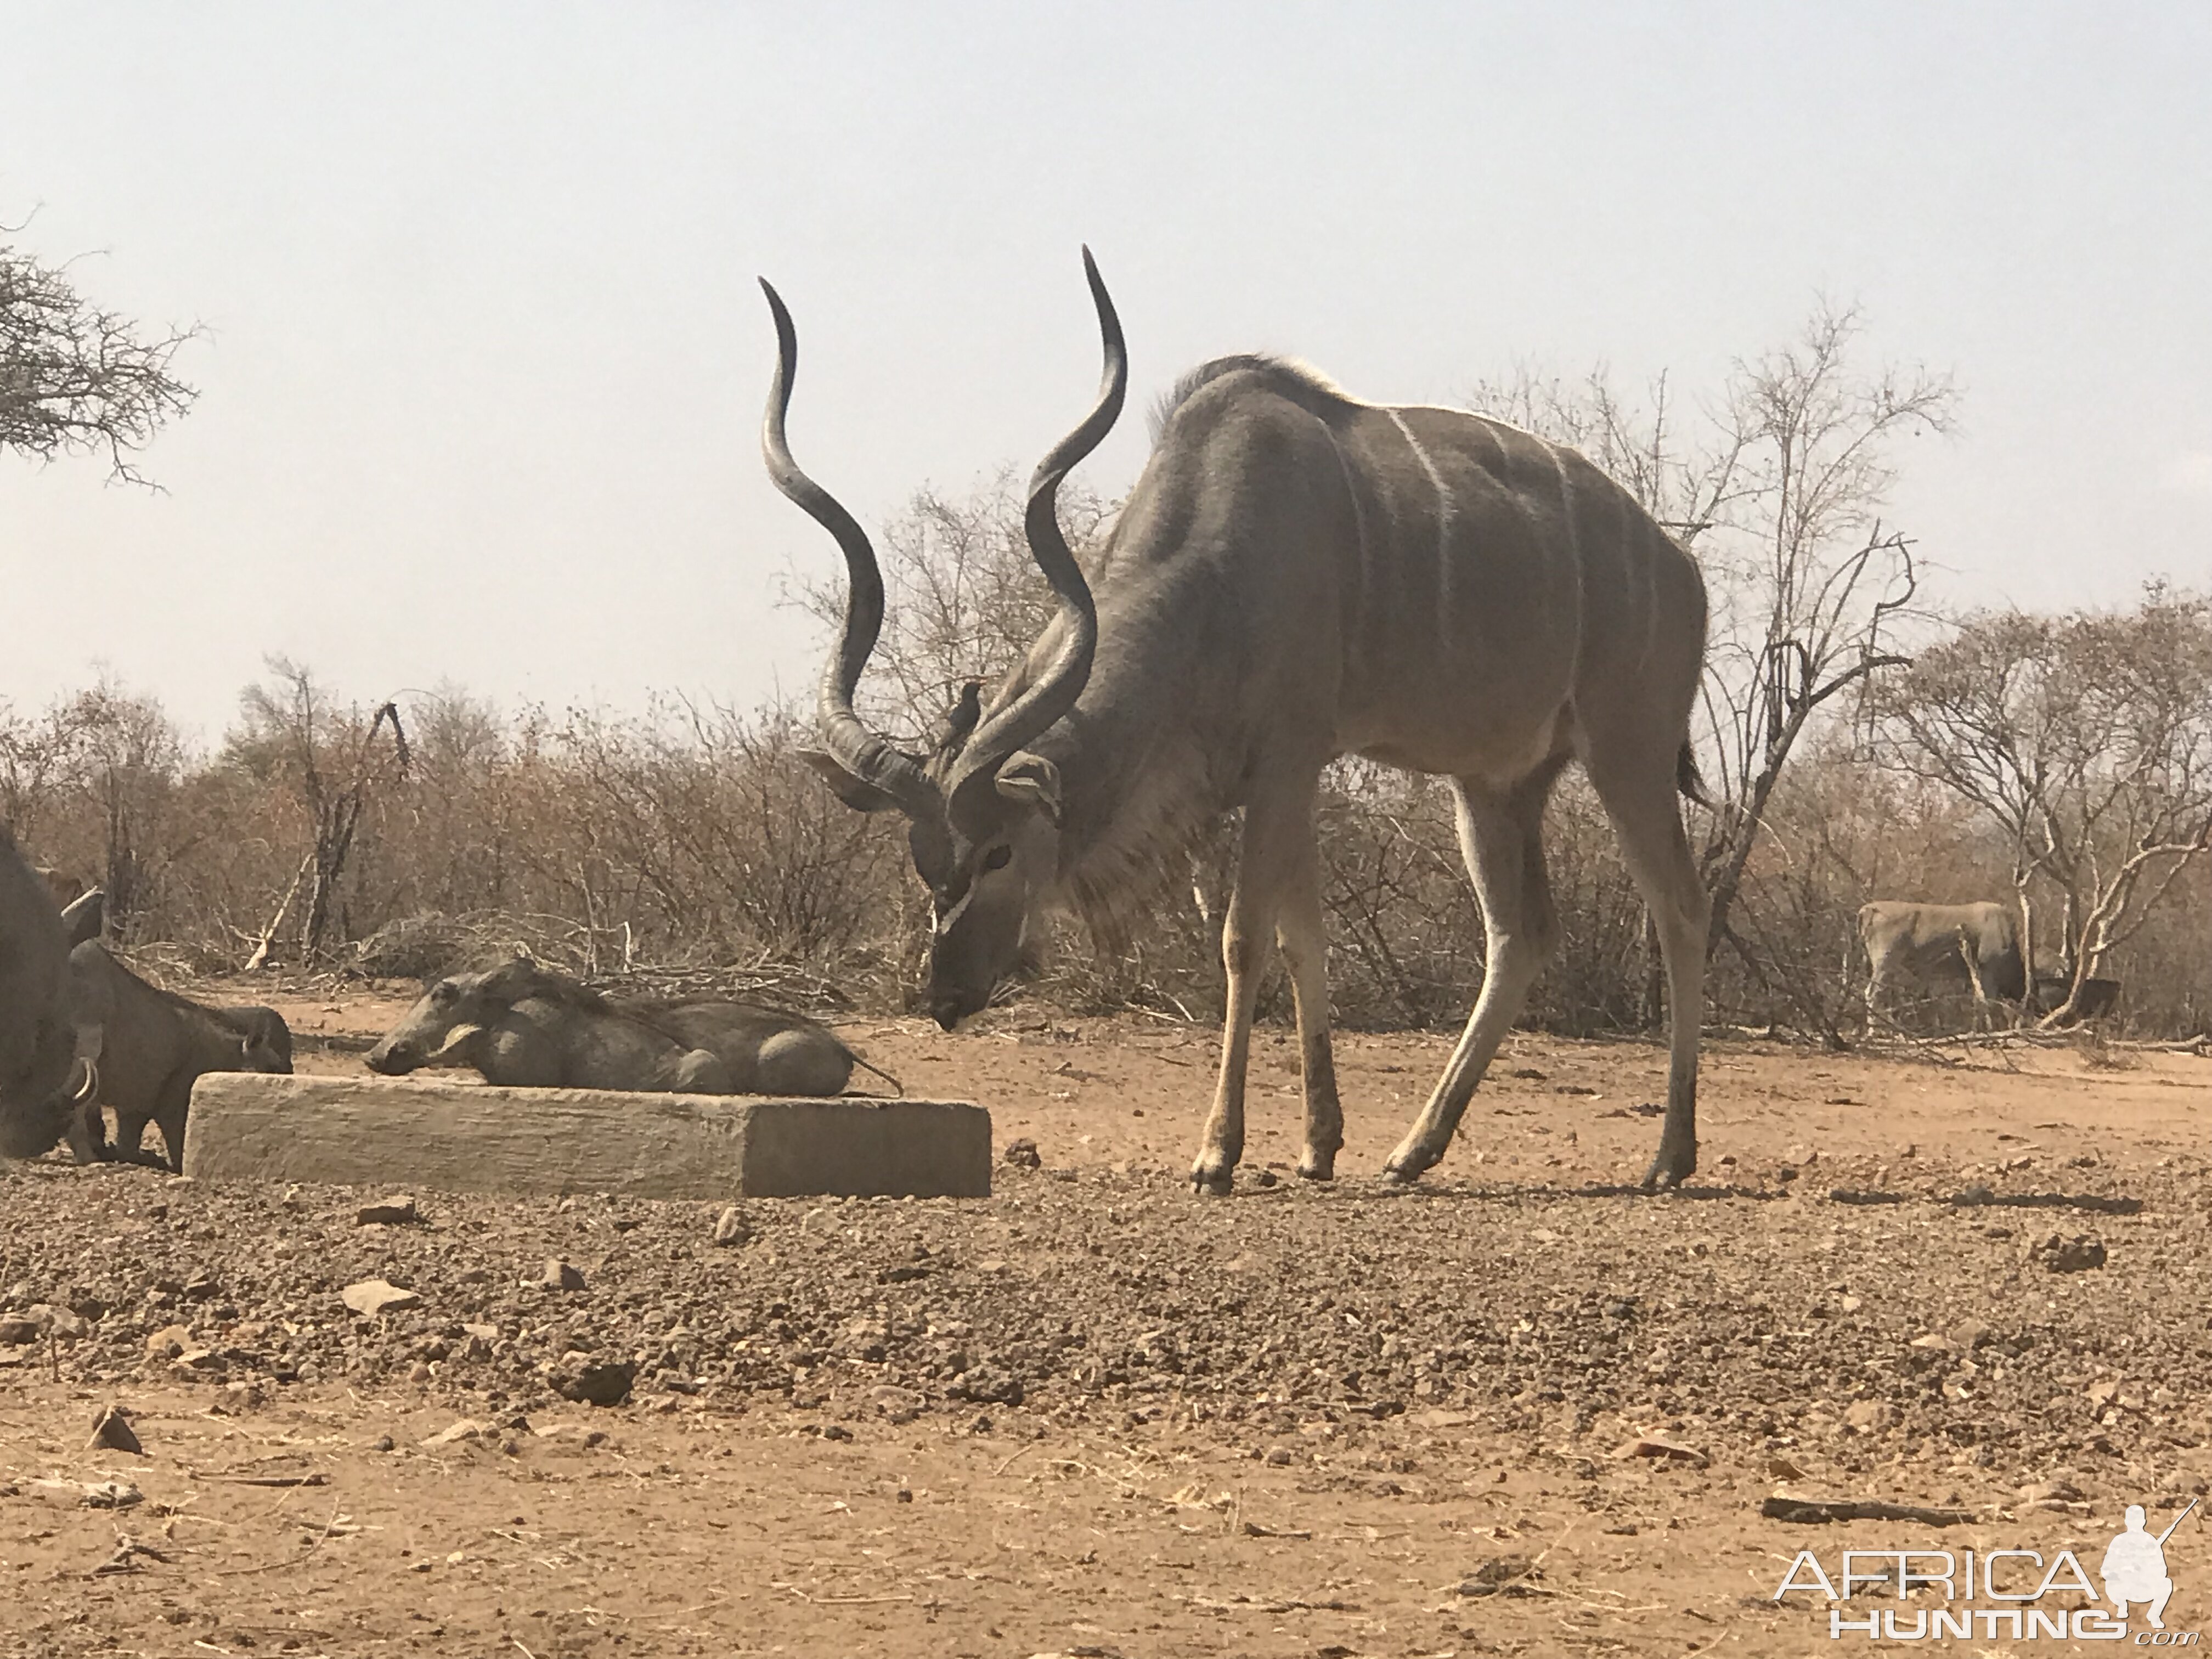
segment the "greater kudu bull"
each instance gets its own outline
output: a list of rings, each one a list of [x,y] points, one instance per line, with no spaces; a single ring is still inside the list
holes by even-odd
[[[1387,1161],[1386,1178],[1407,1182],[1437,1162],[1559,933],[1540,841],[1545,801],[1566,762],[1579,759],[1614,823],[1627,865],[1655,916],[1669,981],[1671,1057],[1667,1119],[1646,1185],[1678,1183],[1695,1170],[1694,1101],[1709,903],[1686,845],[1674,792],[1695,788],[1686,732],[1701,671],[1706,609],[1698,567],[1632,497],[1577,453],[1469,412],[1361,403],[1302,365],[1250,355],[1217,359],[1184,378],[1164,409],[1153,450],[1088,584],[1055,522],[1056,488],[1114,424],[1127,389],[1126,350],[1113,307],[1086,250],[1085,262],[1105,344],[1103,387],[1093,410],[1036,468],[1025,519],[1030,550],[1060,600],[1059,614],[987,700],[963,696],[927,757],[902,751],[855,716],[852,696],[884,619],[884,586],[865,532],[792,459],[783,429],[797,358],[792,319],[769,288],[781,351],[763,436],[770,477],[840,543],[852,583],[842,635],[819,690],[820,770],[849,805],[905,813],[915,864],[934,896],[932,1010],[947,1029],[985,1005],[1048,897],[1096,903],[1182,848],[1197,825],[1232,806],[1243,811],[1239,875],[1223,927],[1227,1012],[1217,1094],[1192,1175],[1200,1190],[1226,1192],[1242,1152],[1249,1027],[1271,939],[1285,951],[1302,1044],[1306,1121],[1302,1175],[1328,1179],[1342,1139],[1330,1043],[1316,794],[1324,767],[1352,752],[1451,781],[1464,854],[1486,916],[1487,970],[1469,1023],[1425,1109]]]

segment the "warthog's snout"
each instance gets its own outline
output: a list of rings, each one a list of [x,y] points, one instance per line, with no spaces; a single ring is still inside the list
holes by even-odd
[[[421,1063],[410,1045],[392,1042],[388,1040],[372,1048],[364,1057],[364,1062],[373,1071],[384,1075],[403,1075],[416,1068]]]
[[[959,999],[949,997],[940,997],[932,1000],[931,1008],[932,1015],[942,1030],[949,1033],[954,1031],[968,1012]]]

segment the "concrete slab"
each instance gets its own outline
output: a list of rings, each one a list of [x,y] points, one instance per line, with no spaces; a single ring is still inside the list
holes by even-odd
[[[646,1198],[726,1200],[733,1196],[988,1196],[992,1129],[988,1110],[966,1103],[859,1098],[781,1099],[494,1087],[449,1079],[208,1073],[194,1086],[185,1138],[184,1174],[203,1181],[283,1181],[526,1195],[608,1192]]]

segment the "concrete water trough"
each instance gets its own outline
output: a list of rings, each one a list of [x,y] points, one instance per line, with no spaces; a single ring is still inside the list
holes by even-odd
[[[194,1086],[185,1138],[184,1174],[203,1181],[302,1182],[524,1195],[605,1193],[653,1199],[724,1200],[734,1196],[988,1196],[992,1169],[989,1112],[969,1103],[857,1097],[788,1099],[501,1087],[454,1080],[209,1073]]]

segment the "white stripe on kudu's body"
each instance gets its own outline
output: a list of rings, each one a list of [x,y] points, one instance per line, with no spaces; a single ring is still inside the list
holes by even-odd
[[[1223,931],[1227,1001],[1219,1083],[1192,1175],[1200,1189],[1225,1192],[1243,1146],[1244,1081],[1253,1003],[1270,948],[1279,940],[1293,988],[1304,1062],[1305,1176],[1328,1177],[1342,1139],[1331,1053],[1316,796],[1322,769],[1347,753],[1449,780],[1488,939],[1486,977],[1463,1036],[1423,1112],[1388,1160],[1388,1176],[1407,1182],[1437,1161],[1558,933],[1540,838],[1547,796],[1571,758],[1583,764],[1656,921],[1668,975],[1671,1051],[1667,1120],[1647,1183],[1677,1183],[1695,1170],[1694,1096],[1708,906],[1683,834],[1674,793],[1695,787],[1686,738],[1705,648],[1705,593],[1695,564],[1627,494],[1579,455],[1504,424],[1455,410],[1362,404],[1304,367],[1254,356],[1218,359],[1186,377],[1163,411],[1152,453],[1088,580],[1074,562],[1053,516],[1057,485],[1118,416],[1127,379],[1119,324],[1085,253],[1106,349],[1106,382],[1092,414],[1038,466],[1026,521],[1031,546],[1061,605],[1024,660],[987,696],[963,696],[922,755],[903,752],[853,714],[852,692],[882,622],[882,585],[865,534],[792,460],[782,434],[797,344],[773,291],[781,352],[763,441],[772,477],[839,539],[854,585],[843,636],[823,675],[817,767],[849,805],[905,812],[916,866],[937,899],[929,985],[933,1012],[951,1030],[1015,970],[1025,921],[1038,905],[1062,899],[1110,923],[1139,903],[1209,820],[1243,809],[1242,860]]]

